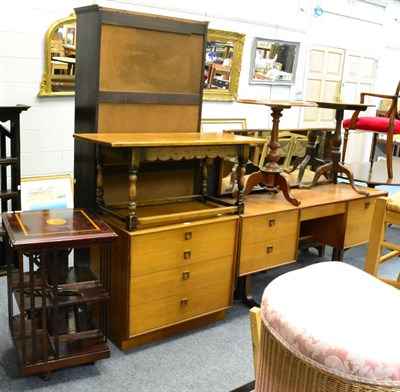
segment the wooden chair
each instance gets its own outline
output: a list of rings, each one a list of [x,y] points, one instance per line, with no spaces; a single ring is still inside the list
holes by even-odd
[[[386,284],[360,269],[343,262],[322,262],[288,272],[274,279],[265,289],[262,297],[261,308],[251,308],[250,314],[255,370],[255,392],[293,392],[297,391],[312,392],[400,392],[400,387],[398,325],[400,321],[400,314],[395,311],[400,305],[400,291]]]
[[[393,135],[400,134],[400,120],[398,108],[398,102],[400,90],[400,80],[399,82],[394,95],[379,94],[370,92],[361,93],[360,103],[365,103],[365,97],[372,97],[391,100],[391,103],[388,109],[382,117],[376,116],[372,117],[366,116],[359,116],[360,111],[355,111],[351,118],[343,121],[344,134],[342,156],[342,161],[345,161],[347,146],[348,135],[350,130],[356,130],[360,131],[373,132],[373,138],[370,156],[371,168],[373,164],[378,134],[386,134],[386,150],[387,172],[389,179],[393,178],[392,155],[393,157]]]
[[[385,240],[387,224],[400,225],[400,192],[387,197],[378,198],[375,205],[374,213],[371,228],[372,226],[364,270],[374,276],[400,290],[400,273],[398,276],[397,280],[391,280],[379,275],[379,268],[380,264],[400,255],[400,238],[396,244]]]

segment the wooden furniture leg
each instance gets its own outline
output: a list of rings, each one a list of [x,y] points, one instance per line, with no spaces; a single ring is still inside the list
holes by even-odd
[[[323,174],[330,172],[331,181],[335,184],[337,183],[337,179],[338,173],[344,173],[348,178],[350,184],[353,190],[358,193],[368,196],[370,194],[366,191],[363,191],[358,189],[355,185],[353,176],[351,172],[345,167],[340,163],[341,131],[341,125],[343,120],[344,110],[343,108],[336,108],[336,124],[333,142],[332,161],[318,168],[316,172],[312,181],[308,184],[300,184],[298,188],[304,189],[308,189],[313,186],[317,184],[320,177]]]
[[[308,134],[308,142],[306,148],[306,153],[304,157],[298,157],[291,168],[283,169],[287,173],[291,173],[295,171],[300,164],[299,171],[296,181],[291,186],[295,186],[299,184],[302,180],[306,167],[310,165],[314,168],[317,168],[325,164],[324,160],[319,159],[315,156],[316,151],[316,147],[317,131],[310,131]]]
[[[261,305],[260,304],[256,302],[252,296],[251,291],[251,275],[245,275],[247,276],[242,276],[238,278],[238,285],[235,291],[235,298],[238,299],[242,299],[242,301],[246,306],[251,307],[255,306],[259,307]]]
[[[269,151],[267,157],[267,163],[265,167],[259,171],[251,174],[248,179],[244,191],[244,196],[251,192],[256,185],[260,185],[269,192],[273,193],[281,190],[286,200],[296,206],[300,205],[300,201],[296,199],[291,195],[290,188],[290,184],[287,178],[282,175],[282,169],[278,163],[277,163],[280,157],[277,151],[280,145],[278,140],[279,130],[279,120],[282,115],[283,107],[279,106],[273,106],[271,109],[271,115],[273,119],[273,124],[270,141],[268,145]]]

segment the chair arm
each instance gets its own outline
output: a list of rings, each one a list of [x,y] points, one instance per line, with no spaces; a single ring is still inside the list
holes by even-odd
[[[382,98],[391,99],[396,99],[400,98],[400,95],[392,95],[373,93],[366,92],[360,94],[361,98],[361,103],[364,103],[364,97],[367,96]]]

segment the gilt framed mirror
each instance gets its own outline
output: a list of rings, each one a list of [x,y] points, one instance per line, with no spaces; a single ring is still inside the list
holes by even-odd
[[[75,93],[75,64],[76,42],[76,14],[71,14],[70,16],[58,20],[51,25],[47,31],[45,39],[44,57],[45,61],[45,67],[39,92],[39,96],[73,96]]]
[[[236,101],[238,94],[239,77],[240,77],[243,49],[245,38],[244,34],[234,32],[219,30],[209,29],[207,36],[204,82],[203,100],[212,101]]]
[[[240,33],[208,29],[205,65],[205,82],[203,94],[203,99],[211,101],[235,101],[237,97],[245,35]],[[69,17],[58,20],[51,25],[47,31],[45,39],[45,68],[38,96],[73,96],[75,92],[75,69],[76,15],[72,13]]]
[[[300,46],[300,42],[293,42],[260,38],[255,38],[252,47],[250,75],[249,84],[294,84],[298,57]]]

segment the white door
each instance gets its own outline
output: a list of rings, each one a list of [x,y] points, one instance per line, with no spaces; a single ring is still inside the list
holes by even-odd
[[[376,58],[367,54],[338,48],[315,46],[310,47],[309,66],[306,84],[306,100],[339,101],[353,103],[360,102],[360,93],[372,91],[374,85],[377,63]],[[352,131],[349,137],[346,158],[346,162],[368,162],[372,136],[368,133]],[[333,110],[327,109],[308,108],[304,109],[303,127],[335,127],[335,114]],[[376,108],[371,108],[365,114],[374,115]],[[344,118],[349,118],[353,112],[345,112]]]
[[[305,97],[306,101],[336,101],[340,100],[341,86],[342,82],[343,68],[345,56],[345,50],[336,48],[317,46],[312,46],[310,50],[308,71],[306,85],[306,93]],[[335,114],[333,110],[313,108],[304,108],[303,127],[325,127],[327,128],[334,127]]]
[[[342,95],[343,102],[360,102],[360,96],[361,92],[368,92],[373,91],[377,64],[377,60],[372,56],[358,52],[346,51],[346,55],[345,60],[343,76]],[[350,131],[348,141],[345,162],[368,162],[371,149],[372,138],[372,134],[367,132]],[[367,115],[374,116],[377,108],[373,107],[360,114],[360,116]],[[350,118],[353,112],[346,111],[343,118]],[[366,103],[373,103],[367,96]]]

